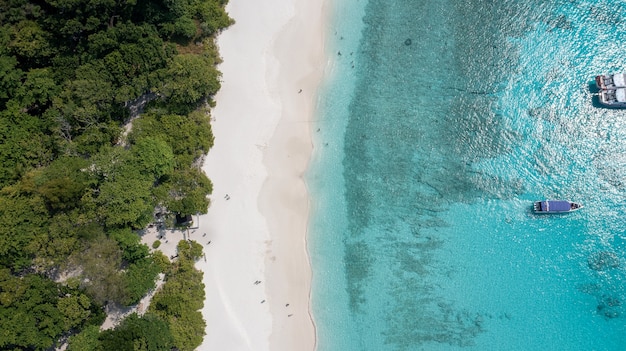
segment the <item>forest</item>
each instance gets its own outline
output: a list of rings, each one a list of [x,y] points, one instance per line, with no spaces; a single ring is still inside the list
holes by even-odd
[[[141,243],[137,231],[157,222],[156,213],[165,214],[163,225],[173,225],[173,216],[207,213],[212,184],[200,168],[203,157],[214,144],[209,120],[212,97],[220,88],[219,57],[214,37],[233,22],[225,11],[226,0],[0,0],[0,350],[48,350],[65,343],[69,351],[132,350],[194,350],[203,340],[205,324],[199,311],[205,298],[201,272],[194,268],[194,263],[202,254],[202,247],[194,242],[181,242],[178,247],[179,257],[174,262]],[[154,297],[146,314],[129,316],[114,329],[100,331],[108,303],[131,307],[155,287],[155,281],[160,274],[166,282]]]

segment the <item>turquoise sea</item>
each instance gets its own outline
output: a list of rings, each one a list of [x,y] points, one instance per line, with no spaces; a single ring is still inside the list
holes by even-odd
[[[610,110],[594,107],[591,85],[595,74],[626,71],[626,2],[610,0],[383,0],[335,0],[328,37],[329,72],[319,94],[318,117],[313,129],[315,149],[307,179],[313,207],[308,239],[313,273],[312,299],[319,351],[406,350],[587,350],[626,351],[626,110]],[[532,215],[532,201],[549,198],[579,201],[586,207],[569,215]]]

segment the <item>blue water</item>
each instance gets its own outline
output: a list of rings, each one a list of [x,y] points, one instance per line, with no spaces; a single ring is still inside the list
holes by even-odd
[[[315,150],[307,179],[312,199],[312,219],[309,231],[309,247],[313,269],[313,314],[317,323],[318,351],[387,350],[626,350],[626,111],[594,108],[590,86],[596,73],[626,71],[626,2],[605,0],[555,1],[335,0],[327,50],[332,62],[320,94],[314,137]],[[586,208],[568,215],[542,216],[531,214],[532,200],[560,197],[582,202]]]

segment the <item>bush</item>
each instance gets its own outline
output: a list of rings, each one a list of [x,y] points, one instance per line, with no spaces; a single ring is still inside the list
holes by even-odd
[[[169,272],[171,265],[169,258],[166,256],[160,251],[157,251],[152,254],[153,259],[155,263],[159,268],[160,272],[167,273]]]
[[[184,257],[186,259],[191,261],[195,261],[199,259],[199,258],[203,256],[203,248],[200,244],[195,241],[187,241],[181,240],[177,246],[177,250],[180,256]]]
[[[99,339],[100,334],[99,327],[95,325],[92,325],[87,327],[81,332],[77,334],[70,337],[68,343],[68,351],[96,351],[101,346]]]
[[[194,267],[194,260],[202,254],[202,246],[195,242],[181,241],[178,245],[179,258],[171,266],[164,285],[155,295],[150,306],[149,312],[153,313],[169,323],[171,334],[178,349],[182,351],[193,351],[200,345],[205,334],[206,325],[199,310],[203,308],[205,295],[204,284],[202,283],[203,273]]]
[[[160,240],[156,240],[152,245],[152,248],[155,249],[159,248],[161,244],[161,241]]]
[[[100,335],[101,349],[106,350],[132,351],[135,350],[170,350],[174,345],[174,340],[166,322],[156,316],[149,314],[140,317],[134,313],[128,317],[118,326],[112,330],[106,330]]]
[[[152,257],[147,257],[129,266],[125,273],[124,279],[125,283],[126,297],[122,303],[128,306],[136,303],[151,290],[155,288],[155,280],[160,271],[160,266],[153,261]]]

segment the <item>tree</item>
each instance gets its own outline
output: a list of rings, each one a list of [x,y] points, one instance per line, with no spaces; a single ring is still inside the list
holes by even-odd
[[[202,31],[202,35],[206,37],[217,33],[224,28],[228,27],[235,22],[229,17],[224,8],[226,1],[224,0],[209,0],[207,1],[198,1],[196,4],[197,15],[200,21],[200,28]]]
[[[132,163],[131,154],[124,149],[112,147],[101,150],[98,156],[93,159],[92,175],[98,180],[97,188],[92,191],[91,196],[82,198],[86,205],[98,211],[100,220],[108,227],[120,227],[129,226],[133,228],[143,228],[151,221],[154,207],[151,195],[153,180],[142,174],[137,165]]]
[[[152,257],[146,257],[128,266],[124,274],[125,286],[127,296],[123,303],[125,305],[131,305],[136,303],[151,290],[156,287],[155,282],[158,273],[160,273],[160,267],[153,261]]]
[[[19,102],[20,100],[20,105],[26,108],[31,109],[35,107],[44,108],[51,103],[53,97],[59,93],[59,87],[54,79],[52,71],[48,68],[33,68],[26,73],[26,78],[23,83],[16,90],[15,95]]]
[[[10,50],[18,57],[22,67],[27,68],[46,63],[45,59],[53,55],[55,51],[54,47],[50,43],[50,38],[49,33],[42,29],[37,22],[30,20],[23,20],[12,27],[11,38],[9,45]]]
[[[82,326],[93,315],[89,298],[74,289],[64,288],[53,282],[37,275],[26,275],[22,277],[13,277],[7,269],[0,269],[0,349],[43,350],[49,349],[60,336],[74,327]]]
[[[116,93],[115,88],[108,75],[107,70],[103,63],[98,61],[91,61],[77,68],[75,72],[75,78],[64,83],[63,88],[54,101],[54,107],[67,122],[74,127],[74,136],[88,127],[100,123],[107,123],[114,116],[116,104],[115,99]]]
[[[179,255],[178,265],[174,267],[162,289],[153,297],[151,308],[155,313],[163,317],[170,316],[179,317],[190,311],[196,311],[202,308],[205,294],[202,279],[203,273],[194,268],[192,260],[186,259],[181,260]]]
[[[129,228],[120,228],[118,229],[112,229],[109,233],[110,238],[114,239],[122,250],[122,258],[128,263],[132,264],[146,258],[149,254],[149,248],[140,242],[140,237]]]
[[[15,271],[19,271],[29,266],[39,249],[38,238],[45,237],[46,229],[48,225],[48,218],[47,211],[41,198],[36,196],[29,197],[24,194],[17,193],[15,188],[5,188],[0,193],[0,264],[4,267],[9,267]]]
[[[164,321],[156,316],[151,314],[147,314],[142,317],[137,316],[137,314],[130,314],[119,326],[112,330],[106,330],[100,335],[101,347],[104,350],[133,351],[162,351],[169,350],[175,345],[168,324]]]
[[[137,140],[131,148],[131,152],[133,157],[132,161],[136,164],[141,173],[157,181],[163,177],[172,174],[174,163],[174,156],[171,147],[164,141],[158,138],[147,137]]]
[[[197,260],[202,256],[203,252],[203,248],[200,244],[195,241],[180,241],[177,245],[177,249],[179,256],[183,257],[185,262],[187,261],[192,262]]]
[[[52,137],[48,134],[47,130],[50,125],[46,121],[25,113],[15,100],[10,100],[7,104],[9,105],[6,110],[0,112],[0,187],[6,186],[10,183],[17,181],[25,172],[35,167],[49,163],[55,156],[57,151]]]
[[[179,258],[173,265],[167,276],[166,282],[161,289],[153,298],[150,310],[157,315],[169,322],[171,332],[177,347],[182,351],[191,351],[195,349],[201,344],[205,331],[205,324],[199,311],[203,305],[205,294],[202,279],[203,273],[194,268],[194,261],[202,255],[202,246],[194,241],[190,242],[181,241],[178,245]]]
[[[48,167],[37,169],[26,174],[22,181],[23,187],[28,186],[27,190],[39,194],[46,202],[47,207],[53,212],[72,209],[79,205],[79,202],[86,192],[91,180],[90,174],[84,170],[89,166],[86,160],[76,157],[62,156],[52,162]]]
[[[206,111],[196,111],[187,116],[171,114],[146,113],[133,122],[133,130],[129,135],[129,142],[136,143],[141,139],[149,137],[165,141],[171,148],[174,155],[175,165],[175,169],[187,168],[192,165],[194,161],[209,151],[213,145],[214,139],[209,121],[209,118]]]
[[[173,338],[177,347],[181,351],[194,351],[201,344],[206,333],[206,323],[204,320],[200,311],[188,311],[179,317],[170,316],[168,320]]]
[[[37,273],[44,274],[57,267],[64,265],[68,256],[81,248],[81,233],[85,230],[85,226],[80,224],[77,211],[73,211],[68,213],[59,213],[50,218],[44,231],[32,239],[32,244],[36,249],[30,267]]]
[[[78,327],[85,321],[87,320],[91,313],[90,309],[91,305],[90,299],[85,294],[79,294],[77,295],[70,295],[62,297],[58,300],[57,305],[59,310],[63,316],[63,330],[69,330]]]
[[[116,227],[129,226],[133,228],[144,228],[151,220],[154,207],[151,201],[151,194],[150,190],[152,186],[151,182],[141,178],[138,172],[128,172],[124,178],[118,178],[105,182],[100,185],[99,192],[95,200],[96,206],[100,209],[102,218],[105,225],[109,227]]]
[[[101,344],[99,339],[100,335],[100,331],[98,326],[92,325],[87,327],[82,331],[78,334],[71,336],[68,341],[68,351],[96,351],[101,349]]]
[[[169,99],[171,104],[178,105],[184,105],[195,104],[203,98],[213,95],[219,90],[220,86],[219,78],[220,74],[214,67],[214,62],[210,61],[210,56],[206,55],[201,56],[188,54],[186,55],[177,55],[169,66],[167,77],[159,91],[164,96]]]
[[[197,28],[196,24],[192,18],[188,17],[179,17],[174,23],[172,29],[172,34],[175,36],[179,36],[190,39],[194,38],[196,36]]]
[[[167,184],[169,188],[167,197],[165,200],[166,207],[173,212],[184,214],[207,213],[209,202],[208,195],[212,194],[212,184],[203,172],[192,168],[174,172],[171,179]]]
[[[153,260],[157,266],[159,266],[160,273],[161,272],[167,273],[170,271],[171,265],[169,258],[164,254],[160,251],[154,251],[152,254]]]
[[[108,301],[112,301],[122,303],[127,298],[123,276],[119,270],[121,266],[121,250],[114,240],[104,237],[98,237],[85,244],[85,248],[81,252],[77,252],[70,258],[71,266],[82,268],[82,284],[91,297],[99,304],[103,304]]]
[[[17,59],[12,56],[0,55],[0,108],[4,109],[6,100],[14,96],[19,86],[19,84],[22,80],[23,72],[17,66]]]
[[[0,0],[0,349],[25,350],[49,350],[60,336],[78,333],[69,341],[71,350],[146,349],[171,349],[174,340],[184,349],[190,349],[200,341],[203,325],[197,311],[203,300],[202,275],[192,267],[202,250],[196,243],[181,249],[181,258],[171,265],[163,254],[151,254],[131,230],[151,222],[154,206],[166,204],[185,213],[205,212],[212,183],[198,170],[197,163],[214,143],[207,112],[201,107],[219,88],[218,53],[213,40],[205,38],[231,23],[224,9],[225,0],[42,0]],[[189,300],[171,300],[174,290],[162,300],[164,318],[134,316],[123,328],[100,339],[96,324],[104,317],[101,307],[105,302],[134,303],[154,286],[154,278],[159,270],[166,270],[174,285],[190,291]],[[137,119],[127,145],[121,146],[122,126],[130,120],[129,102],[145,94],[161,97],[144,106],[144,115]],[[48,278],[61,271],[79,272],[60,285]],[[176,330],[174,339],[168,329],[170,323]]]

